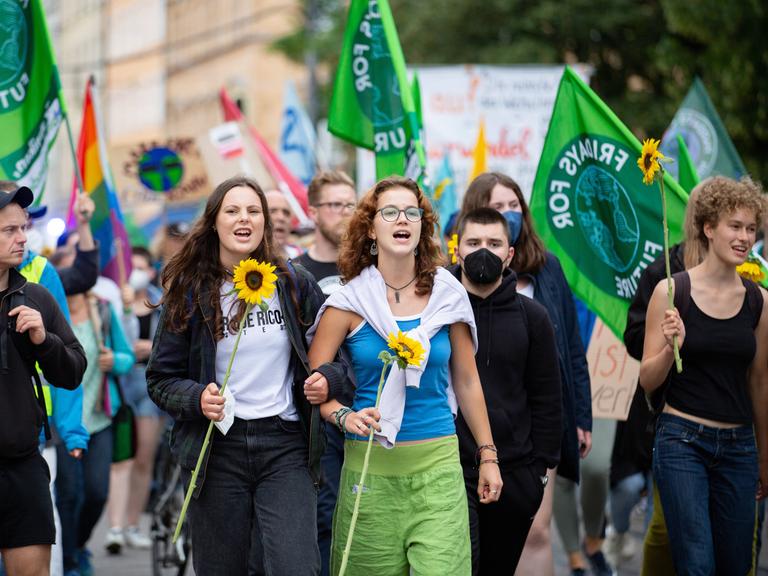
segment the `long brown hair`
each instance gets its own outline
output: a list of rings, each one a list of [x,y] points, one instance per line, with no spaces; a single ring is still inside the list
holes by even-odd
[[[516,273],[536,274],[544,266],[546,259],[546,250],[543,243],[536,233],[531,219],[530,212],[520,187],[513,179],[506,175],[498,172],[486,172],[476,177],[470,184],[464,196],[461,212],[459,219],[469,212],[478,208],[489,206],[493,188],[498,184],[512,190],[517,197],[521,207],[523,219],[523,224],[518,239],[514,245],[515,251],[511,266]]]
[[[179,332],[186,330],[195,302],[205,297],[208,305],[214,312],[214,336],[216,340],[222,338],[223,326],[220,296],[221,285],[227,277],[227,272],[221,264],[219,250],[220,243],[218,234],[214,228],[216,219],[226,195],[232,188],[245,187],[252,189],[260,199],[264,221],[264,232],[262,241],[249,257],[271,263],[278,267],[278,274],[288,274],[287,267],[275,249],[272,234],[272,225],[264,192],[254,180],[243,176],[238,176],[227,179],[218,185],[208,199],[203,213],[197,220],[178,253],[168,262],[162,272],[161,283],[165,292],[160,304],[165,307],[169,326],[172,331]],[[228,323],[235,331],[245,310],[245,303],[239,300],[239,305]],[[291,294],[295,306],[295,296]]]
[[[346,283],[360,274],[362,270],[371,265],[377,265],[377,256],[370,255],[370,249],[373,242],[368,233],[373,229],[373,221],[376,214],[378,198],[383,193],[394,188],[405,188],[415,195],[418,205],[423,211],[416,263],[416,293],[420,295],[429,293],[432,288],[437,267],[440,261],[440,249],[434,238],[437,222],[437,217],[432,208],[430,203],[416,182],[407,178],[393,176],[379,181],[360,201],[350,221],[340,247],[338,265],[343,279]]]

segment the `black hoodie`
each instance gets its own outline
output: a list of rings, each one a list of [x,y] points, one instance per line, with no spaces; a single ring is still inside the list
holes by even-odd
[[[475,358],[485,397],[493,437],[502,469],[533,464],[540,475],[559,463],[562,431],[561,387],[554,332],[545,308],[533,300],[516,292],[516,274],[508,269],[504,271],[501,285],[485,299],[469,293],[476,321],[479,347]],[[475,457],[476,443],[466,423],[459,413],[457,424],[461,460],[466,474],[475,475]],[[449,269],[460,281],[461,273],[459,265]]]

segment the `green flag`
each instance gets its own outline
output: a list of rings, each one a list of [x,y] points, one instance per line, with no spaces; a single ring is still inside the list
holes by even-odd
[[[60,125],[66,113],[63,95],[41,0],[22,2],[3,0],[0,4],[0,139],[0,179],[15,180],[30,187],[35,194],[36,204],[40,203],[48,169],[48,152],[54,142]]]
[[[418,75],[414,73],[413,79],[410,85],[415,109],[416,127],[415,137],[410,128],[406,130],[408,137],[408,145],[403,156],[404,175],[418,182],[421,187],[426,191],[431,198],[431,192],[429,180],[426,176],[426,167],[423,161],[425,159],[424,155],[425,139],[423,127],[420,86]]]
[[[689,194],[699,181],[695,166],[684,140],[681,134],[677,134],[677,140],[679,161],[678,174],[678,182],[685,192]]]
[[[411,87],[408,81],[405,62],[391,10],[387,0],[351,0],[344,39],[329,112],[328,128],[333,134],[358,146],[375,151],[377,179],[392,174],[404,175],[405,171],[405,154],[412,140],[421,166],[426,164]]]
[[[642,183],[642,173],[636,164],[642,145],[623,123],[571,69],[566,67],[559,87],[533,188],[530,206],[537,230],[549,250],[559,258],[567,280],[574,293],[620,337],[625,327],[627,311],[641,273],[650,263],[663,254],[662,204],[658,183],[648,186]],[[673,242],[680,239],[687,196],[667,173],[665,177],[670,235]]]
[[[698,176],[703,179],[713,175],[722,175],[733,178],[740,178],[748,173],[713,104],[701,80],[697,77],[664,135],[660,149],[665,155],[675,159],[679,159],[677,135],[682,135],[694,164]],[[679,168],[676,163],[670,163],[667,167],[673,176],[677,178]]]

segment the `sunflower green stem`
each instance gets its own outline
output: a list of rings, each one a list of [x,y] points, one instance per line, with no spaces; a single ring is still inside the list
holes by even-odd
[[[214,421],[210,420],[200,453],[188,487],[180,514],[177,523],[173,537],[173,543],[176,543],[181,531],[185,518],[188,506],[196,487],[196,481],[209,444],[214,425]],[[222,385],[219,391],[219,395],[223,396],[228,383],[234,358],[237,351],[242,333],[247,322],[247,318],[254,305],[248,302],[245,312],[242,317],[232,352],[230,356]]]
[[[367,447],[364,459],[360,480],[357,486],[356,496],[351,520],[341,564],[338,576],[344,576],[348,562],[355,528],[359,512],[360,503],[365,479],[367,472],[372,447],[374,438],[374,430],[372,426],[369,434]],[[386,371],[388,367],[394,362],[396,357],[390,356],[387,352],[383,352],[379,356],[384,363],[382,369],[378,386],[375,404],[375,408],[378,409]]]
[[[667,215],[667,207],[665,190],[664,185],[664,170],[661,166],[659,176],[659,183],[661,192],[663,220],[664,251],[667,286],[668,309],[674,310],[674,290],[670,266],[669,245],[669,235]],[[673,348],[675,364],[677,373],[682,373],[682,360],[680,356],[678,340],[678,336],[673,336]]]

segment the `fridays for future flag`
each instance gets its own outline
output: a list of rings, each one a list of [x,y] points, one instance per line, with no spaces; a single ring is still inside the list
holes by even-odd
[[[738,179],[748,173],[734,145],[701,80],[697,77],[664,135],[660,149],[662,154],[678,160],[679,152],[677,136],[681,135],[688,150],[699,178],[703,179],[716,174]],[[678,178],[679,163],[669,163],[667,167],[673,177]]]
[[[536,176],[530,206],[537,230],[548,249],[558,257],[571,289],[593,311],[620,337],[624,331],[627,311],[641,272],[663,252],[662,204],[658,183],[648,186],[642,183],[642,173],[636,163],[642,145],[622,122],[570,68],[566,67],[560,84]],[[680,240],[687,196],[667,172],[665,176],[670,242]]]
[[[31,0],[24,2],[13,0],[0,0],[0,179],[14,180],[31,188],[35,195],[35,204],[40,204],[48,169],[48,152],[54,142],[60,125],[66,112],[59,76],[42,6],[42,0]]]
[[[94,201],[95,211],[90,224],[94,239],[98,241],[100,250],[100,265],[101,275],[109,277],[121,286],[126,282],[131,271],[131,249],[115,189],[113,177],[108,162],[103,132],[101,128],[92,77],[86,86],[81,130],[77,150],[77,160],[83,179],[84,193],[89,194]],[[75,199],[78,192],[77,184],[75,180],[70,201],[68,215],[68,228],[74,227],[75,218],[73,212]],[[122,255],[122,263],[117,259]]]
[[[340,58],[329,113],[328,128],[331,133],[360,147],[373,150],[376,156],[376,175],[380,178],[394,174],[404,175],[407,148],[413,144],[421,167],[427,166],[411,85],[408,81],[405,62],[388,0],[352,0],[350,6]]]

